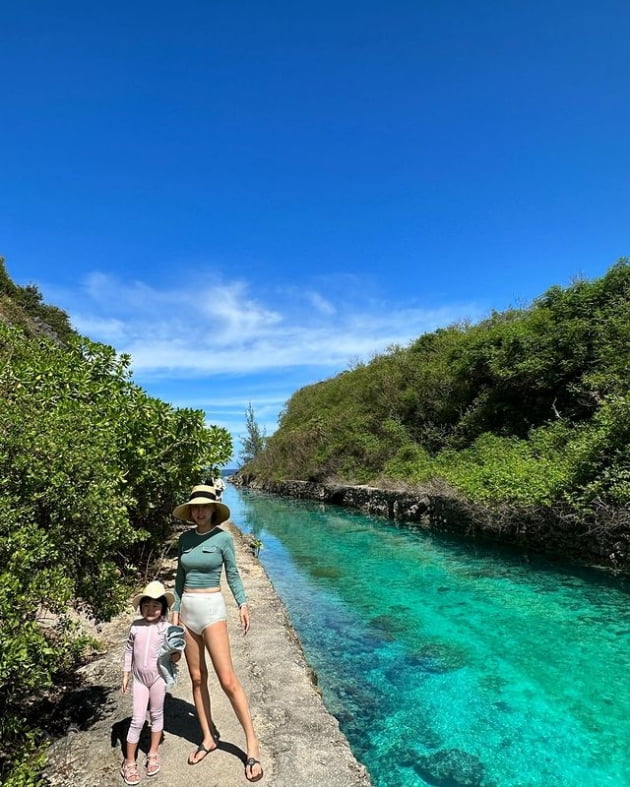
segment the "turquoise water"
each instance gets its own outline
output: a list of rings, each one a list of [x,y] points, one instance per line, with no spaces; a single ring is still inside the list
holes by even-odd
[[[505,787],[589,787],[630,785],[630,610],[628,584],[597,572],[452,538],[438,536],[334,506],[275,497],[228,487],[224,498],[241,530],[255,533],[265,544],[259,556],[274,586],[286,606],[311,666],[316,670],[327,708],[336,716],[356,756],[369,770],[374,787],[464,786]]]

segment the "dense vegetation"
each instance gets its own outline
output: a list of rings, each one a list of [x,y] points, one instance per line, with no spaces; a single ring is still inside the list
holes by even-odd
[[[0,612],[2,643],[0,650],[0,782],[8,787],[25,787],[38,783],[37,770],[46,752],[37,720],[55,683],[72,669],[88,643],[78,635],[74,622],[77,609],[101,621],[120,611],[131,586],[144,578],[170,533],[172,505],[202,473],[204,467],[224,465],[232,454],[231,436],[225,429],[205,426],[203,411],[176,408],[150,397],[130,379],[129,358],[74,333],[64,312],[45,305],[35,286],[21,288],[11,282],[0,259],[0,557]]]
[[[295,393],[283,412],[277,432],[268,438],[254,429],[256,441],[242,475],[273,479],[304,479],[420,489],[445,489],[500,526],[506,511],[522,518],[545,517],[595,537],[603,530],[618,562],[627,565],[630,542],[630,261],[622,259],[600,280],[552,288],[528,307],[494,314],[477,325],[458,325],[423,335],[406,348],[396,347],[349,371]],[[207,467],[224,465],[232,454],[231,438],[224,429],[206,426],[202,411],[176,408],[150,397],[132,381],[128,357],[76,334],[63,311],[45,304],[36,286],[19,287],[10,280],[0,258],[0,618],[3,627],[0,654],[0,782],[8,787],[38,785],[38,767],[46,753],[38,718],[56,681],[71,671],[88,645],[74,627],[77,609],[101,621],[119,612],[131,585],[143,580],[171,532],[171,505]]]
[[[567,288],[553,287],[526,308],[498,312],[476,325],[456,325],[421,336],[407,348],[393,347],[386,353],[333,378],[297,391],[286,405],[277,430],[266,442],[265,449],[242,469],[243,477],[275,480],[294,479],[389,486],[442,487],[491,516],[509,508],[516,516],[530,515],[591,523],[592,529],[609,528],[618,536],[618,558],[627,557],[630,491],[630,261],[622,258],[600,280],[576,282]]]

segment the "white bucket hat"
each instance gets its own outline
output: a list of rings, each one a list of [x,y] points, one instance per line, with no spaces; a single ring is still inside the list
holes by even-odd
[[[230,510],[226,505],[220,502],[219,497],[214,486],[206,485],[198,485],[192,488],[189,500],[185,503],[177,506],[173,511],[173,516],[188,522],[194,524],[191,513],[190,507],[194,505],[204,505],[211,504],[215,506],[215,514],[213,518],[213,524],[217,525],[229,519],[230,515]]]
[[[142,592],[135,595],[132,600],[132,606],[137,609],[140,603],[143,598],[148,597],[156,600],[162,597],[166,598],[167,606],[170,608],[173,604],[175,599],[174,595],[171,591],[167,591],[162,583],[158,581],[152,581],[146,586]]]

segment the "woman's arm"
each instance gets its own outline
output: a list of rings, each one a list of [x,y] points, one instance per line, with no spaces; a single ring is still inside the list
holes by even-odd
[[[177,568],[174,589],[175,600],[171,612],[172,612],[171,621],[175,625],[179,624],[179,613],[181,602],[181,598],[185,584],[185,571],[181,563],[182,545],[182,536],[179,537],[178,546]]]
[[[249,631],[250,625],[250,620],[249,611],[247,603],[245,603],[239,606],[239,619],[242,630],[244,636]]]
[[[246,595],[237,565],[234,545],[234,541],[231,534],[224,530],[224,541],[222,545],[222,553],[226,576],[227,581],[234,598],[240,609],[247,604],[247,599]]]
[[[231,534],[225,531],[225,542],[222,549],[223,559],[227,581],[234,598],[239,607],[239,619],[241,628],[244,634],[248,633],[250,626],[250,618],[246,595],[237,565],[234,545],[234,541]]]

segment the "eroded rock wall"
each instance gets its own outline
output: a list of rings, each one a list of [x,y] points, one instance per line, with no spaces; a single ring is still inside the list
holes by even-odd
[[[630,534],[627,527],[615,527],[610,523],[597,525],[592,522],[578,522],[550,509],[532,511],[509,508],[490,510],[478,505],[472,505],[454,495],[429,493],[413,493],[361,485],[328,484],[299,480],[275,481],[236,475],[229,480],[232,484],[283,496],[314,500],[357,509],[364,513],[417,524],[423,528],[516,546],[524,551],[531,551],[570,559],[630,575]]]

